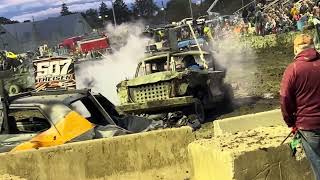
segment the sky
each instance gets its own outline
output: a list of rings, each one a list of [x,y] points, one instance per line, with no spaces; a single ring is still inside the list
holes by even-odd
[[[87,9],[92,8],[97,9],[102,0],[0,0],[0,16],[2,16],[14,20],[22,21],[27,20],[31,20],[34,18],[36,20],[46,19],[48,17],[57,16],[61,10],[61,5],[64,1],[68,6],[70,11],[75,12],[81,12]],[[135,0],[123,0],[130,6]],[[104,0],[110,8],[110,0]],[[158,4],[162,0],[156,0]],[[169,0],[164,0],[165,2]]]

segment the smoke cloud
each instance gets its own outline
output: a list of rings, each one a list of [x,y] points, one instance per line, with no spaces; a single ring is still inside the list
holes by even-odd
[[[133,78],[135,73],[138,62],[143,58],[148,39],[140,36],[145,26],[141,23],[130,23],[126,24],[123,24],[116,27],[109,25],[107,26],[106,31],[110,39],[111,46],[114,50],[113,54],[106,56],[103,60],[91,61],[84,62],[79,65],[77,75],[76,73],[77,84],[78,88],[90,88],[94,91],[102,93],[106,97],[114,104],[119,104],[119,100],[117,96],[116,87],[117,84],[126,79]]]
[[[90,88],[94,91],[102,93],[105,96],[112,102],[117,105],[119,101],[116,90],[116,85],[124,80],[133,78],[135,73],[138,62],[144,57],[145,47],[148,43],[150,39],[140,36],[145,27],[143,23],[128,23],[115,27],[109,24],[106,28],[114,53],[106,56],[103,60],[91,61],[84,62],[79,65],[76,75],[77,83],[78,88]],[[248,45],[242,42],[239,37],[231,34],[211,43],[211,49],[217,63],[227,69],[227,73],[226,82],[231,84],[234,88],[234,92],[237,97],[246,97],[251,95],[254,90],[253,81],[254,83],[256,69],[255,60],[257,57],[254,50]]]
[[[255,75],[254,75],[256,71],[255,60],[257,57],[255,51],[247,44],[242,42],[239,37],[231,33],[222,38],[211,43],[211,49],[214,55],[216,62],[220,65],[227,69],[227,73],[226,82],[231,84],[233,86],[234,92],[236,96],[241,97],[250,96],[253,91],[254,86],[253,83],[255,79]]]

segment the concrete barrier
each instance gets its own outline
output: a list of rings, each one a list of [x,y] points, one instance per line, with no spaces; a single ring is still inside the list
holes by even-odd
[[[32,180],[66,180],[75,179],[79,180],[94,179],[128,179],[132,180],[139,179],[185,179],[189,177],[189,168],[187,151],[187,147],[194,139],[191,128],[186,128],[164,130],[105,139],[95,140],[69,144],[52,148],[48,148],[23,152],[2,154],[0,156],[0,174],[9,174]]]
[[[223,136],[207,140],[201,140],[191,143],[188,147],[193,169],[192,170],[193,179],[198,180],[270,180],[313,180],[313,175],[306,159],[300,154],[299,159],[297,159],[291,156],[291,151],[288,145],[279,145],[289,131],[289,129],[281,127],[276,128],[264,128],[241,133],[234,135],[227,134]]]
[[[213,122],[214,124],[214,135],[220,135],[224,133],[233,133],[241,131],[244,131],[261,127],[277,126],[281,125],[282,126],[286,126],[282,118],[281,111],[279,110],[272,110],[274,111],[270,111],[253,114],[246,115],[229,118],[221,120],[217,120]]]

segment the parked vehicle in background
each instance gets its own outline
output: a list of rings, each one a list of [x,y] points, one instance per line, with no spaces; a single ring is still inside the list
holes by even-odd
[[[12,52],[5,51],[1,51],[0,54],[0,64],[3,69],[11,72],[10,76],[6,78],[4,82],[4,86],[6,90],[9,94],[15,94],[26,91],[31,90],[34,88],[34,79],[32,67],[31,59],[29,59],[27,55],[18,55]]]
[[[59,44],[60,47],[64,47],[64,48],[68,49],[73,52],[74,50],[75,52],[78,46],[78,41],[81,41],[83,38],[83,36],[78,36],[74,37],[68,38],[64,40],[63,41],[61,44]]]
[[[77,60],[81,61],[82,60],[86,60],[97,59],[102,58],[104,54],[110,53],[112,52],[108,37],[103,33],[101,34],[97,32],[95,32],[91,33],[91,34],[83,36],[73,37],[65,39],[61,44],[59,44],[58,54],[64,54],[59,52],[64,52],[64,49],[68,51],[70,56],[72,56]]]

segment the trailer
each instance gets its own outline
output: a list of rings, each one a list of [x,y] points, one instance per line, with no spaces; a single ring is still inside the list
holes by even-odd
[[[102,37],[102,38],[87,40],[83,40],[78,42],[79,47],[82,53],[88,53],[96,51],[103,52],[110,48],[110,46],[107,37]]]
[[[81,36],[75,36],[77,37],[73,37],[62,40],[64,41],[60,44],[58,45],[61,47],[63,47],[69,49],[71,51],[75,51],[77,47],[77,42],[83,40],[83,37]]]

